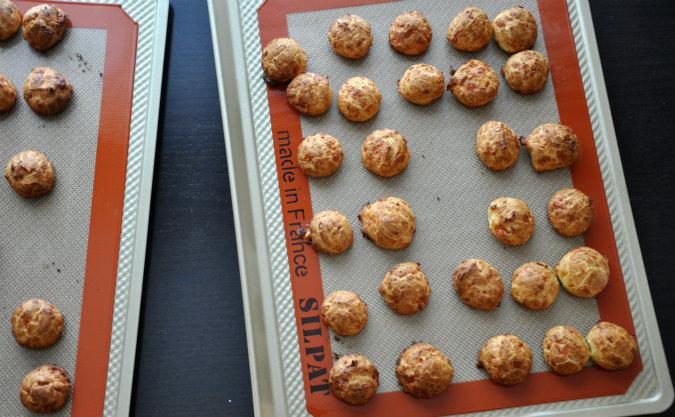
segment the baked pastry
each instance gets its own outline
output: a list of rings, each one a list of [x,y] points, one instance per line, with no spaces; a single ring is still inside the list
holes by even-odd
[[[594,249],[587,247],[578,247],[571,250],[563,256],[556,266],[555,271],[563,286],[567,292],[580,297],[592,297],[603,291],[609,280],[610,271],[607,258]]]
[[[36,197],[44,194],[51,190],[55,181],[55,175],[53,165],[43,153],[33,150],[28,150],[15,155],[10,159],[6,166],[5,173],[5,177],[12,188],[19,194],[26,197]]]
[[[408,68],[401,79],[397,82],[399,93],[406,99],[414,104],[425,105],[429,104],[444,94],[445,86],[445,79],[442,72],[432,65],[424,64],[415,64]]]
[[[519,199],[507,197],[501,197],[494,200],[490,205],[488,210],[490,230],[501,242],[510,245],[519,245],[528,241],[534,233],[535,227],[535,221],[527,203]]]
[[[268,43],[263,49],[262,62],[262,68],[268,80],[279,83],[288,81],[305,71],[307,59],[307,55],[298,42],[291,38],[276,38]]]
[[[7,111],[14,105],[17,96],[15,87],[12,82],[7,79],[3,74],[0,74],[0,113]]]
[[[462,104],[471,107],[483,105],[493,100],[496,96],[498,92],[499,82],[496,72],[483,61],[473,59],[461,66],[451,76],[447,88]]]
[[[574,327],[565,325],[560,325],[552,328],[547,332],[543,341],[543,351],[545,360],[551,369],[559,374],[568,375],[580,372],[584,367],[590,356],[589,348],[584,338]]]
[[[426,51],[430,44],[432,37],[432,30],[426,18],[421,12],[415,11],[407,11],[398,15],[390,27],[389,36],[389,44],[397,51],[407,55],[417,55]]]
[[[427,279],[417,262],[406,262],[398,264],[389,270],[385,276],[379,287],[379,291],[385,301],[396,313],[405,315],[417,313],[425,308],[428,303],[431,290]]]
[[[382,97],[380,91],[371,79],[364,77],[352,77],[345,82],[339,90],[337,99],[338,107],[343,116],[351,121],[365,121],[370,119],[378,112],[381,102]]]
[[[436,348],[430,344],[424,343],[416,343],[403,350],[397,363],[396,372],[400,385],[404,391],[416,397],[423,398],[431,398],[437,396],[447,389],[450,384],[453,377],[454,371],[451,361]]]
[[[353,231],[347,217],[341,212],[334,210],[326,210],[315,214],[310,222],[309,228],[304,232],[303,239],[319,251],[330,254],[338,254],[348,249],[353,241]]]
[[[32,70],[26,79],[23,86],[23,94],[24,98],[28,104],[36,113],[43,114],[52,114],[57,113],[63,110],[70,100],[73,94],[73,89],[68,79],[57,70],[49,67],[39,67]]]
[[[21,24],[21,16],[18,8],[12,0],[0,0],[0,40],[4,40],[7,39],[17,32]]]
[[[580,151],[580,143],[574,131],[569,127],[556,123],[548,123],[539,126],[532,131],[529,136],[520,138],[520,141],[530,153],[533,166],[536,172],[570,166],[576,159]]]
[[[22,22],[23,26],[23,36],[33,48],[43,51],[49,48],[61,40],[67,31],[68,23],[68,18],[65,12],[60,8],[53,4],[41,4],[31,8],[24,14]]]
[[[637,342],[634,335],[629,334],[627,330],[620,326],[609,322],[600,321],[592,328],[586,337],[586,341],[589,346],[591,359],[601,367],[608,370],[619,370],[630,366],[637,354]]]
[[[345,14],[333,22],[330,27],[328,33],[328,39],[334,51],[343,57],[356,59],[364,56],[368,51],[372,44],[373,39],[370,25],[366,20],[359,16],[351,14]]]
[[[487,121],[481,126],[477,132],[476,149],[478,155],[488,168],[492,170],[503,170],[513,165],[517,160],[519,153],[519,145],[518,138],[515,132],[505,123],[497,121]]]
[[[549,66],[547,58],[539,52],[532,50],[525,50],[511,56],[502,68],[502,72],[507,82],[511,88],[524,94],[530,94],[539,91],[545,84],[548,78],[549,72]]]
[[[337,290],[325,297],[321,305],[320,312],[321,317],[325,323],[337,333],[341,335],[354,335],[360,332],[366,324],[368,320],[368,308],[365,302],[354,292],[343,290]]]
[[[390,177],[399,173],[407,166],[410,155],[407,146],[407,141],[398,131],[384,128],[376,130],[366,137],[363,144],[361,156],[362,161],[367,169],[383,177]]]
[[[578,189],[572,188],[564,188],[554,193],[550,199],[547,206],[548,217],[553,227],[561,234],[567,236],[574,236],[583,233],[591,227],[593,221],[594,215],[592,204],[593,200]]]
[[[522,340],[518,336],[507,333],[505,334],[492,337],[486,341],[480,350],[478,356],[478,366],[484,368],[488,373],[493,381],[505,385],[515,385],[524,382],[528,375],[532,364],[532,353],[530,347]]]
[[[343,160],[343,152],[340,141],[329,134],[318,133],[305,137],[298,147],[298,165],[303,173],[312,177],[321,177],[329,175],[335,172],[340,166]]]
[[[516,6],[499,13],[493,21],[493,29],[496,43],[505,51],[512,54],[521,51],[529,49],[533,46],[537,38],[537,24],[535,19],[531,12],[521,6]]]
[[[541,262],[527,262],[515,270],[512,277],[511,290],[511,294],[515,301],[528,308],[534,310],[539,310],[549,307],[555,300],[557,296],[559,288],[559,284],[555,272],[547,265]]]
[[[70,394],[71,385],[69,377],[63,368],[53,365],[43,365],[28,373],[21,382],[20,389],[20,396],[22,404],[31,411],[37,413],[50,413],[59,410],[66,402]]]
[[[308,72],[304,72],[295,77],[288,85],[286,91],[287,100],[295,110],[302,114],[311,116],[323,114],[331,104],[333,92],[328,81],[328,77],[323,75]]]
[[[451,22],[448,28],[446,37],[451,44],[457,49],[464,51],[475,51],[480,49],[488,43],[492,36],[493,31],[492,24],[487,15],[483,10],[476,6],[469,6],[460,12]]]
[[[44,348],[53,344],[61,337],[64,324],[63,314],[52,304],[40,299],[32,299],[26,301],[16,308],[11,318],[13,336],[18,343],[25,347],[33,349],[39,349]]]
[[[365,357],[359,354],[350,354],[340,357],[330,370],[328,383],[330,392],[337,398],[351,405],[362,405],[367,403],[376,393],[379,383],[379,373],[376,367]]]
[[[358,217],[363,225],[362,231],[365,236],[373,241],[377,246],[388,249],[400,249],[410,244],[413,238],[415,230],[415,217],[408,203],[400,198],[394,197],[386,197],[375,202],[364,205],[360,212]]]
[[[467,305],[474,308],[490,311],[495,309],[501,301],[504,289],[502,280],[497,270],[487,262],[481,259],[469,259],[462,262],[456,269],[453,275],[453,281],[455,289],[463,302]]]

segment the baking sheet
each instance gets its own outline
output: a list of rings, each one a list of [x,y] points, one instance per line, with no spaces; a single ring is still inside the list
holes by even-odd
[[[552,267],[572,248],[584,245],[583,236],[564,237],[551,228],[546,211],[548,200],[555,191],[572,185],[569,167],[539,174],[533,171],[528,152],[523,148],[515,165],[504,171],[493,172],[485,166],[475,152],[476,130],[487,120],[503,121],[513,128],[518,136],[525,136],[542,123],[560,122],[551,79],[537,94],[523,95],[511,89],[499,72],[509,56],[493,41],[479,51],[471,53],[455,50],[445,38],[448,23],[464,8],[463,3],[437,3],[419,0],[296,13],[287,16],[289,35],[298,41],[308,53],[307,71],[327,75],[335,93],[350,76],[371,77],[383,95],[380,111],[374,118],[364,123],[350,122],[341,115],[335,101],[329,111],[318,117],[301,116],[303,137],[318,132],[331,134],[341,141],[345,155],[343,164],[333,176],[309,179],[314,213],[333,208],[346,214],[356,231],[362,226],[357,217],[363,204],[391,195],[403,198],[413,207],[417,229],[412,244],[400,251],[383,250],[356,232],[353,247],[337,256],[320,256],[321,274],[325,295],[340,288],[357,292],[369,306],[369,323],[357,336],[331,338],[331,350],[338,355],[357,352],[369,358],[380,371],[380,392],[400,390],[394,365],[402,349],[414,341],[425,341],[437,347],[451,359],[455,370],[454,383],[487,378],[487,374],[475,366],[478,350],[489,337],[508,332],[518,335],[532,348],[534,357],[532,373],[550,370],[544,361],[541,341],[549,328],[559,324],[571,325],[585,335],[600,318],[595,298],[584,299],[572,296],[561,288],[556,301],[550,308],[534,312],[520,305],[510,297],[511,275],[516,268],[529,261],[541,261]],[[456,68],[472,58],[483,60],[500,74],[500,87],[496,99],[484,106],[472,108],[462,105],[448,92],[428,106],[417,106],[402,98],[397,89],[397,81],[411,64],[424,63],[436,66],[449,78],[450,67]],[[418,315],[402,316],[392,311],[381,298],[377,288],[386,272],[398,262],[418,261],[430,282],[432,293],[428,307]],[[452,275],[458,265],[467,258],[483,258],[501,273],[505,291],[500,307],[490,312],[473,309],[463,304],[453,288]],[[382,178],[368,171],[361,162],[361,147],[366,135],[378,128],[397,129],[407,140],[411,156],[408,166],[402,173],[390,178]],[[502,196],[516,197],[528,203],[535,218],[536,232],[526,244],[512,247],[500,243],[488,229],[487,209],[491,201]],[[316,34],[344,13],[357,14],[370,22],[374,36],[373,45],[364,59],[350,60],[336,54],[324,37]],[[390,48],[386,37],[390,24],[399,13],[406,10],[418,10],[428,17],[434,35],[430,48],[420,56],[405,56]],[[489,16],[495,16],[506,6],[501,2],[477,2]],[[543,33],[539,23],[538,40],[532,48],[546,55]],[[536,0],[520,2],[540,21]]]
[[[2,167],[15,154],[31,148],[45,153],[54,164],[56,176],[55,185],[52,191],[38,198],[25,198],[19,195],[3,180],[0,189],[0,208],[4,242],[0,264],[0,304],[3,318],[0,322],[0,349],[3,353],[0,357],[0,415],[7,416],[33,415],[19,401],[19,383],[29,371],[47,363],[63,367],[74,382],[75,367],[90,218],[94,171],[98,138],[100,108],[107,33],[106,29],[70,28],[63,39],[53,48],[44,53],[31,48],[20,34],[0,43],[0,70],[16,87],[18,96],[13,109],[0,115],[3,139],[0,148]],[[24,301],[33,298],[40,298],[53,303],[64,315],[64,332],[61,340],[46,349],[32,350],[18,345],[11,336],[11,316],[15,308]],[[59,70],[73,85],[74,95],[64,111],[58,114],[46,116],[33,112],[22,96],[23,81],[34,67],[48,66]],[[55,415],[69,415],[71,404],[69,400]]]

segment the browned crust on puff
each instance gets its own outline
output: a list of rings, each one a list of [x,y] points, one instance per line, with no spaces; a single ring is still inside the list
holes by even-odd
[[[559,289],[559,284],[554,271],[547,265],[541,262],[528,262],[516,269],[513,274],[511,288],[511,295],[517,302],[532,310],[537,310],[549,307],[556,300]]]
[[[367,403],[376,393],[379,383],[379,373],[376,367],[364,356],[357,354],[350,354],[340,357],[330,370],[329,375],[329,388],[331,393],[337,398],[351,405],[362,405]]]
[[[33,370],[26,375],[22,381],[20,387],[20,396],[22,404],[31,411],[38,413],[50,413],[59,410],[66,402],[70,394],[71,385],[69,376],[62,368],[52,365],[44,365]]]
[[[338,107],[343,116],[351,121],[365,121],[370,119],[378,112],[382,98],[380,91],[371,79],[364,77],[352,77],[345,82],[339,90],[337,99]]]
[[[454,371],[451,361],[436,348],[430,344],[424,343],[417,343],[408,347],[403,350],[397,363],[396,372],[400,385],[404,391],[416,397],[423,398],[431,398],[437,396],[447,389],[451,382],[453,377]]]
[[[505,385],[515,385],[524,382],[528,375],[532,365],[532,353],[530,347],[522,340],[518,336],[507,334],[495,336],[487,340],[480,350],[478,357],[478,365],[484,368],[488,373],[493,381]]]
[[[409,245],[412,241],[415,230],[415,218],[411,208],[407,202],[397,197],[387,197],[379,200],[374,203],[364,205],[359,215],[359,219],[363,225],[362,231],[366,237],[370,239],[378,246],[388,249],[399,249]]]
[[[638,348],[636,338],[632,335],[624,328],[613,323],[600,321],[591,329],[586,338],[586,340],[590,348],[590,355],[594,362],[604,369],[611,370],[619,370],[630,366],[637,354]]]
[[[415,11],[406,11],[397,16],[390,26],[389,37],[389,44],[397,51],[407,55],[416,55],[425,52],[429,46],[432,38],[432,30],[426,18],[421,12]]]
[[[497,121],[487,121],[481,126],[477,132],[476,149],[478,155],[488,168],[492,170],[503,170],[508,168],[516,162],[519,154],[519,145],[518,138],[515,132],[505,123]]]
[[[354,335],[360,332],[366,324],[368,320],[368,308],[365,302],[354,292],[343,290],[337,290],[325,297],[320,308],[320,315],[324,322],[337,333],[343,335]]]
[[[548,78],[549,72],[549,67],[548,60],[539,52],[531,50],[526,50],[512,55],[508,60],[505,66],[502,67],[502,72],[507,82],[511,88],[523,94],[531,94],[540,90],[545,84]]]
[[[17,32],[21,24],[21,18],[20,11],[16,5],[10,0],[0,0],[0,40],[6,40]]]
[[[65,12],[61,9],[53,4],[42,4],[30,8],[25,14],[22,21],[23,27],[23,36],[33,48],[44,51],[52,46],[62,39],[67,30],[68,24],[68,18]]]
[[[520,138],[520,141],[530,153],[533,166],[536,172],[546,171],[569,166],[576,160],[581,149],[579,141],[574,131],[569,127],[556,123],[548,123],[539,126],[532,131],[529,136]]]
[[[53,165],[43,153],[33,150],[28,150],[15,155],[8,162],[5,169],[5,177],[11,187],[19,194],[26,197],[36,197],[44,194],[51,190],[55,181],[55,174]]]
[[[435,67],[431,65],[421,63],[410,66],[406,71],[401,79],[398,80],[398,90],[402,97],[415,104],[422,105],[427,105],[443,95],[445,88],[445,79],[442,72]]]
[[[492,23],[485,12],[477,6],[469,6],[460,12],[451,22],[448,28],[446,36],[448,40],[455,48],[465,51],[475,51],[482,48],[490,41],[493,32]]]
[[[353,240],[353,231],[347,217],[341,212],[334,210],[325,210],[314,215],[310,223],[308,232],[302,239],[310,240],[313,247],[319,251],[333,255],[343,252],[349,248]]]
[[[363,57],[368,51],[372,44],[373,39],[370,25],[366,20],[359,16],[351,14],[345,14],[333,22],[329,28],[328,37],[331,46],[336,53],[347,58],[357,59]]]
[[[610,271],[607,258],[594,249],[587,247],[578,247],[571,250],[563,256],[556,266],[555,271],[563,286],[568,292],[574,295],[582,297],[592,297],[602,292],[609,282]]]
[[[48,67],[39,67],[32,70],[26,79],[23,86],[23,94],[24,98],[28,104],[36,113],[43,114],[54,114],[63,110],[70,100],[73,94],[73,88],[67,78],[56,69]]]
[[[399,173],[407,166],[410,156],[407,146],[407,140],[396,130],[384,128],[376,130],[366,137],[362,147],[361,158],[364,165],[367,169],[374,173],[384,177],[390,177]]]
[[[543,350],[545,360],[551,369],[556,372],[565,375],[573,374],[582,371],[590,356],[589,348],[583,336],[574,327],[565,325],[560,325],[552,328],[547,332],[543,341]]]
[[[15,103],[17,95],[15,85],[14,87],[13,83],[2,74],[0,74],[0,113],[7,111],[12,108]]]
[[[500,197],[491,202],[488,211],[490,229],[496,238],[502,242],[509,245],[519,245],[528,241],[534,233],[535,229],[535,221],[527,203],[519,199],[508,197]]]
[[[33,349],[40,349],[51,345],[61,337],[64,324],[64,318],[60,311],[52,304],[40,299],[32,299],[26,301],[16,308],[11,318],[13,336],[18,343],[25,347]]]
[[[431,290],[427,279],[417,262],[405,262],[398,264],[389,270],[385,276],[379,287],[379,291],[385,301],[396,313],[405,315],[417,313],[422,310],[427,306],[429,299]]]
[[[493,29],[495,40],[500,47],[505,51],[512,54],[521,51],[529,49],[533,46],[537,38],[537,23],[531,12],[521,6],[516,6],[499,13],[493,21]]]
[[[456,269],[453,275],[453,281],[455,289],[463,302],[467,305],[474,308],[490,311],[495,309],[499,304],[502,298],[504,289],[502,280],[497,270],[487,262],[481,259],[467,259],[460,264]]]
[[[304,174],[313,177],[321,177],[333,174],[340,166],[343,160],[343,152],[341,144],[337,138],[327,134],[319,133],[305,137],[298,147],[298,165]]]
[[[307,55],[298,42],[291,38],[276,38],[268,43],[263,50],[261,64],[266,77],[270,80],[277,82],[285,82],[292,79],[306,70]]]
[[[447,89],[464,105],[471,107],[483,105],[493,100],[498,93],[499,81],[497,74],[492,68],[483,61],[473,59],[458,68],[454,74],[450,77]]]
[[[578,189],[572,188],[564,188],[553,194],[548,203],[547,208],[548,217],[553,227],[561,234],[565,236],[574,236],[583,233],[591,227],[594,217],[593,207],[592,206],[593,200]]]
[[[323,114],[329,107],[331,103],[333,91],[329,84],[328,77],[320,74],[305,72],[295,77],[287,86],[286,95],[288,101],[295,110],[304,115],[313,116]]]

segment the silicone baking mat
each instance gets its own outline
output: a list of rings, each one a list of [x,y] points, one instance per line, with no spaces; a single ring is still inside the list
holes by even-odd
[[[0,381],[0,416],[33,415],[20,403],[19,383],[30,370],[47,363],[61,366],[69,374],[73,387],[71,398],[56,415],[100,415],[104,400],[110,343],[114,295],[127,162],[137,25],[118,6],[68,3],[57,3],[68,15],[72,26],[60,42],[46,52],[33,50],[19,33],[0,43],[0,70],[17,88],[18,98],[12,109],[0,116],[1,135],[0,158],[3,167],[12,155],[28,149],[36,149],[46,154],[54,164],[56,176],[54,190],[40,197],[29,199],[17,195],[4,180],[0,192],[4,242],[0,259],[0,335],[0,361],[3,371]],[[52,346],[41,350],[32,350],[21,347],[12,338],[10,318],[15,308],[24,301],[32,298],[41,298],[51,302],[63,313],[65,321],[63,337]],[[22,97],[23,80],[37,65],[57,68],[73,84],[74,96],[63,112],[46,117],[33,112]],[[16,2],[22,13],[39,2]]]
[[[373,79],[384,95],[378,116],[365,123],[346,122],[334,103],[326,114],[316,117],[299,117],[285,101],[284,86],[267,87],[286,236],[307,407],[313,415],[444,415],[624,392],[641,368],[639,357],[627,370],[612,373],[590,366],[575,376],[562,378],[549,371],[543,359],[541,341],[546,331],[557,324],[571,324],[585,334],[600,317],[634,330],[622,276],[573,45],[569,32],[553,30],[565,16],[558,13],[565,4],[528,1],[521,4],[533,12],[540,27],[535,49],[549,57],[552,77],[541,92],[526,97],[511,90],[500,75],[500,92],[493,102],[478,108],[465,108],[449,93],[427,107],[414,106],[400,97],[395,82],[411,64],[423,62],[437,66],[448,78],[450,70],[473,58],[481,59],[498,71],[508,58],[493,42],[474,53],[456,51],[445,39],[446,27],[455,15],[469,4],[423,1],[408,1],[360,5],[365,2],[338,1],[318,7],[297,3],[268,2],[259,11],[262,45],[275,37],[289,35],[299,41],[308,54],[307,70],[328,75],[335,93],[348,77],[360,75]],[[300,243],[296,227],[309,221],[311,213],[333,208],[345,213],[357,232],[361,225],[356,216],[363,204],[392,194],[409,201],[417,217],[417,231],[411,246],[397,252],[380,249],[356,233],[354,245],[344,254],[332,257],[317,254]],[[610,286],[596,300],[571,297],[562,288],[554,305],[543,311],[530,311],[514,302],[509,295],[511,273],[521,264],[535,259],[554,266],[564,253],[584,243],[601,251],[611,262]],[[574,128],[582,142],[582,153],[573,167],[535,175],[525,148],[514,166],[503,172],[490,172],[475,155],[475,132],[485,120],[504,120],[522,137],[542,123],[559,121]],[[394,367],[401,350],[414,340],[433,343],[453,361],[456,375],[450,388],[436,399],[417,400],[399,390]],[[475,365],[479,348],[490,336],[508,332],[517,334],[532,347],[534,355],[533,372],[525,383],[508,388],[493,384]],[[337,354],[360,353],[371,359],[381,372],[379,394],[365,407],[350,407],[327,395],[326,373]],[[383,276],[396,262],[419,261],[433,287],[429,307],[414,316],[401,317],[390,311],[376,291]],[[476,311],[464,305],[453,291],[451,277],[461,260],[472,257],[485,258],[499,270],[506,287],[501,305],[493,312]],[[596,220],[583,238],[563,238],[552,229],[546,217],[546,203],[555,190],[573,185],[595,199]],[[360,162],[360,149],[366,134],[381,127],[397,129],[407,138],[412,159],[404,172],[392,178],[380,178],[367,171]],[[507,247],[498,242],[487,229],[487,208],[491,200],[501,196],[519,197],[529,203],[538,225],[531,241],[519,247]],[[338,288],[358,292],[369,305],[370,320],[362,333],[349,337],[334,337],[318,319],[318,307],[323,296]],[[319,132],[332,134],[342,142],[346,158],[337,173],[327,178],[308,180],[296,167],[292,154],[304,135]],[[364,58],[354,61],[335,55],[325,37],[329,24],[345,12],[359,14],[372,24],[374,45]],[[435,33],[429,50],[420,56],[407,57],[392,50],[387,43],[388,26],[399,13],[413,9],[425,13]],[[512,3],[478,2],[491,18]]]

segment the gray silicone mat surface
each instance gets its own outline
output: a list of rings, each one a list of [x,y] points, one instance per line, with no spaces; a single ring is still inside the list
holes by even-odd
[[[492,41],[477,53],[454,50],[445,37],[448,24],[467,4],[452,2],[404,1],[398,2],[293,14],[287,16],[289,35],[302,45],[308,56],[307,71],[328,75],[335,96],[341,85],[351,76],[366,76],[374,81],[382,93],[380,112],[370,121],[358,123],[348,121],[339,113],[335,98],[327,113],[314,117],[301,117],[303,136],[319,132],[331,134],[341,141],[345,156],[342,166],[333,176],[310,180],[313,210],[336,209],[346,214],[355,230],[354,246],[339,256],[320,256],[325,295],[340,288],[357,292],[369,306],[369,322],[360,334],[347,337],[331,337],[332,351],[337,354],[360,353],[372,360],[380,372],[380,392],[400,390],[395,373],[395,363],[402,349],[415,340],[433,344],[452,360],[455,370],[454,382],[484,379],[488,375],[476,366],[478,350],[489,337],[508,332],[518,335],[532,348],[534,356],[533,372],[549,370],[543,358],[541,342],[547,330],[555,325],[568,323],[585,335],[599,318],[595,300],[571,296],[561,288],[554,304],[545,310],[531,311],[517,304],[510,296],[511,275],[518,266],[529,261],[541,261],[553,267],[565,252],[584,243],[582,237],[563,237],[553,230],[547,218],[546,207],[549,198],[556,190],[573,185],[568,168],[536,174],[532,168],[528,152],[523,147],[515,165],[505,171],[493,172],[486,168],[475,152],[476,130],[487,120],[505,121],[520,136],[527,135],[540,124],[560,121],[550,78],[541,92],[525,96],[510,89],[499,71],[509,56]],[[396,82],[410,65],[421,63],[433,64],[443,72],[447,82],[451,66],[455,69],[472,58],[483,60],[499,73],[499,93],[493,102],[478,108],[464,107],[448,92],[427,107],[413,105],[399,95]],[[360,235],[361,224],[357,218],[362,205],[387,196],[401,197],[410,204],[417,218],[415,238],[409,247],[396,251],[381,249]],[[398,262],[418,261],[429,280],[432,290],[429,304],[424,311],[412,316],[400,316],[393,312],[381,298],[377,288],[386,272]],[[461,302],[452,285],[452,274],[461,261],[468,258],[483,258],[497,268],[504,283],[504,295],[500,306],[491,312],[472,309]],[[372,131],[381,128],[397,129],[407,140],[411,156],[408,167],[394,178],[381,178],[365,169],[360,159],[362,141]],[[522,246],[510,247],[499,242],[488,229],[487,208],[492,200],[502,195],[519,198],[528,203],[536,220],[536,231],[531,240]],[[349,60],[334,53],[326,37],[329,24],[344,13],[358,14],[371,23],[374,41],[369,53],[360,60]],[[431,46],[423,55],[407,56],[397,53],[388,44],[388,27],[398,14],[407,10],[420,10],[428,19],[434,32]],[[511,2],[474,2],[486,11],[491,20]],[[540,24],[539,35],[533,49],[547,55]],[[518,2],[532,12],[539,23],[536,0]]]
[[[19,385],[26,373],[43,364],[49,363],[63,367],[74,381],[82,292],[84,279],[100,109],[106,41],[105,29],[70,28],[62,41],[45,53],[32,49],[19,33],[0,43],[0,70],[17,88],[18,98],[13,108],[0,116],[0,161],[3,168],[12,155],[28,149],[36,149],[46,154],[54,164],[56,179],[54,190],[43,196],[29,200],[16,194],[3,179],[0,185],[0,220],[3,230],[3,243],[0,247],[0,365],[0,416],[34,415],[22,406],[19,397]],[[32,350],[21,347],[13,340],[10,319],[15,307],[29,298],[41,298],[53,303],[64,314],[65,324],[62,339],[44,350]],[[38,66],[50,66],[56,68],[70,80],[74,90],[73,98],[63,112],[52,116],[42,116],[33,112],[22,97],[23,81],[32,69]],[[64,408],[53,415],[70,415],[70,399]]]

